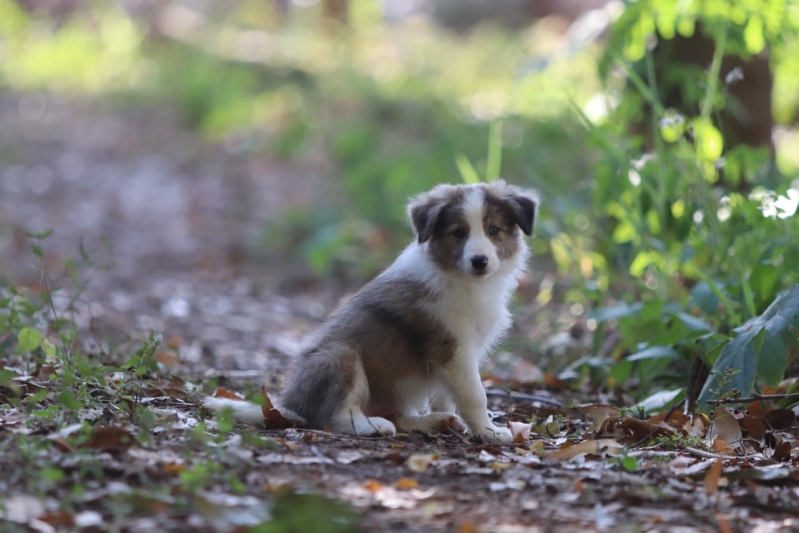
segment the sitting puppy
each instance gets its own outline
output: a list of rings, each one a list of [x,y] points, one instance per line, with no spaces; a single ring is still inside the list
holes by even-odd
[[[486,395],[481,383],[478,366],[512,321],[507,307],[528,258],[528,248],[521,233],[531,236],[538,203],[536,195],[499,181],[486,184],[466,185],[440,185],[414,199],[407,209],[417,237],[387,270],[360,290],[322,325],[296,360],[276,407],[300,416],[309,427],[359,435],[395,435],[397,430],[435,432],[444,424],[460,428],[463,422],[473,433],[506,442],[513,438],[509,429],[496,426],[488,418]],[[263,422],[260,406],[225,399],[209,398],[206,404],[217,411],[230,406],[238,418]]]

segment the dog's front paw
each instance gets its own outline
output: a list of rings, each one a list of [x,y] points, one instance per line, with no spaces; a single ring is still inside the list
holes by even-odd
[[[396,429],[394,424],[388,420],[380,417],[370,417],[366,419],[367,424],[360,428],[359,429],[358,434],[363,435],[386,436],[396,436]]]
[[[513,441],[513,435],[510,429],[493,425],[491,424],[478,433],[484,437],[499,442],[508,443]]]

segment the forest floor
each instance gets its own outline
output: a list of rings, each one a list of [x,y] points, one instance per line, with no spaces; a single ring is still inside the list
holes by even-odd
[[[218,385],[236,391],[280,391],[280,377],[306,336],[357,284],[339,279],[318,279],[302,266],[256,252],[263,225],[285,214],[285,205],[316,205],[326,199],[325,162],[287,163],[239,151],[235,146],[206,144],[162,110],[124,111],[47,98],[36,120],[20,119],[18,94],[0,96],[0,273],[7,283],[34,294],[52,292],[54,309],[79,328],[74,347],[111,366],[129,358],[154,331],[164,339],[153,355],[160,365],[158,375],[132,377],[122,371],[91,391],[98,406],[42,415],[31,403],[15,408],[7,400],[20,389],[0,388],[0,530],[17,531],[329,531],[717,531],[799,531],[799,471],[796,450],[797,418],[781,425],[768,411],[746,415],[771,424],[762,434],[737,410],[725,412],[735,424],[680,415],[643,420],[624,412],[625,398],[571,389],[539,368],[526,345],[549,342],[579,320],[556,302],[543,309],[532,296],[543,275],[534,273],[516,311],[517,318],[509,341],[485,376],[492,412],[499,421],[533,422],[515,444],[499,445],[461,434],[358,438],[302,429],[266,429],[219,422],[201,407],[202,394]],[[53,387],[48,371],[10,353],[2,362],[28,397]],[[63,262],[82,247],[88,257],[78,269],[79,285],[59,276]],[[32,254],[26,232],[55,231],[41,243],[42,259]],[[39,407],[54,404],[46,393],[38,395]],[[501,394],[507,388],[530,396],[510,398]],[[567,343],[581,343],[579,330]],[[769,445],[768,438],[790,446]]]

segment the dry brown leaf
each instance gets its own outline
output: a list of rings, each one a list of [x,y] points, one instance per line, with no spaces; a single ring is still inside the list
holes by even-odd
[[[766,433],[766,427],[762,419],[749,415],[745,415],[741,423],[749,436],[754,439],[759,441],[765,437]]]
[[[792,427],[796,421],[796,415],[791,409],[774,409],[764,414],[763,418],[770,426],[773,430],[784,430]]]
[[[364,488],[371,492],[376,492],[382,489],[384,486],[377,481],[373,479],[367,479],[364,483]]]
[[[717,438],[713,440],[712,446],[715,453],[722,454],[726,454],[730,455],[734,454],[734,448],[728,443],[721,439]]]
[[[159,388],[153,387],[148,390],[146,394],[147,396],[152,398],[157,397],[167,397],[172,399],[181,400],[187,400],[190,398],[189,394],[182,390],[171,388]]]
[[[246,401],[244,398],[233,392],[222,387],[217,387],[212,397],[219,398],[223,398],[240,401]]]
[[[55,373],[55,369],[50,365],[46,365],[38,364],[31,375],[34,380],[38,382],[44,382],[49,381],[51,376]]]
[[[81,447],[88,448],[102,448],[123,450],[132,446],[135,442],[135,436],[123,428],[115,426],[96,426],[93,427],[88,441]]]
[[[413,454],[407,459],[406,463],[409,468],[414,472],[419,473],[424,472],[428,467],[434,460],[438,459],[439,456],[434,454]]]
[[[285,417],[278,409],[274,407],[264,387],[262,385],[262,410],[264,417],[264,425],[269,429],[282,429],[295,427],[298,425],[297,422]]]
[[[173,474],[177,474],[187,469],[184,464],[173,463],[163,464],[162,470],[167,473]]]
[[[707,440],[711,443],[717,438],[722,440],[729,444],[734,448],[739,447],[743,438],[740,424],[728,410],[723,406],[718,406],[714,409],[713,416],[713,421],[709,430]]]
[[[583,454],[597,454],[606,453],[614,456],[621,453],[622,447],[614,439],[601,439],[597,440],[589,440],[567,446],[566,443],[559,449],[547,453],[545,457],[560,460],[567,460]]]
[[[476,533],[480,530],[474,524],[473,522],[467,520],[460,525],[459,529],[459,533]]]
[[[708,470],[704,480],[704,491],[709,496],[713,496],[717,494],[718,490],[719,482],[723,466],[723,459],[717,459]]]
[[[791,451],[792,449],[790,441],[784,440],[777,445],[774,449],[773,458],[779,461],[783,461],[789,459],[791,456]]]
[[[414,489],[418,487],[417,481],[411,478],[403,477],[397,480],[394,485],[397,489],[406,490]]]
[[[557,391],[564,390],[569,387],[567,382],[558,378],[549,372],[544,375],[542,382],[549,389]]]
[[[173,366],[180,365],[181,361],[178,355],[174,353],[162,350],[154,352],[153,356],[156,361],[167,366]]]
[[[530,444],[529,448],[531,452],[535,454],[539,454],[543,453],[545,448],[545,444],[543,440],[538,440]]]
[[[588,405],[582,405],[577,409],[581,414],[590,419],[595,424],[601,424],[606,419],[612,417],[619,418],[620,408],[605,404],[590,404]]]
[[[68,527],[74,525],[74,514],[64,511],[54,511],[56,512],[51,512],[39,517],[39,520],[55,527],[60,526]]]
[[[671,412],[665,411],[652,416],[648,421],[653,424],[664,424],[672,428],[681,427],[692,422],[692,417],[686,415],[678,410]]]
[[[725,517],[721,515],[717,515],[718,524],[719,528],[719,533],[735,533],[735,531],[728,523]]]

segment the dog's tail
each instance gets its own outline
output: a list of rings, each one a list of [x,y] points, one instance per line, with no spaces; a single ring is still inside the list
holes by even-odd
[[[204,403],[205,406],[214,411],[221,412],[227,409],[231,409],[236,419],[246,422],[253,423],[264,423],[265,419],[261,405],[249,402],[230,399],[226,398],[206,397]]]

